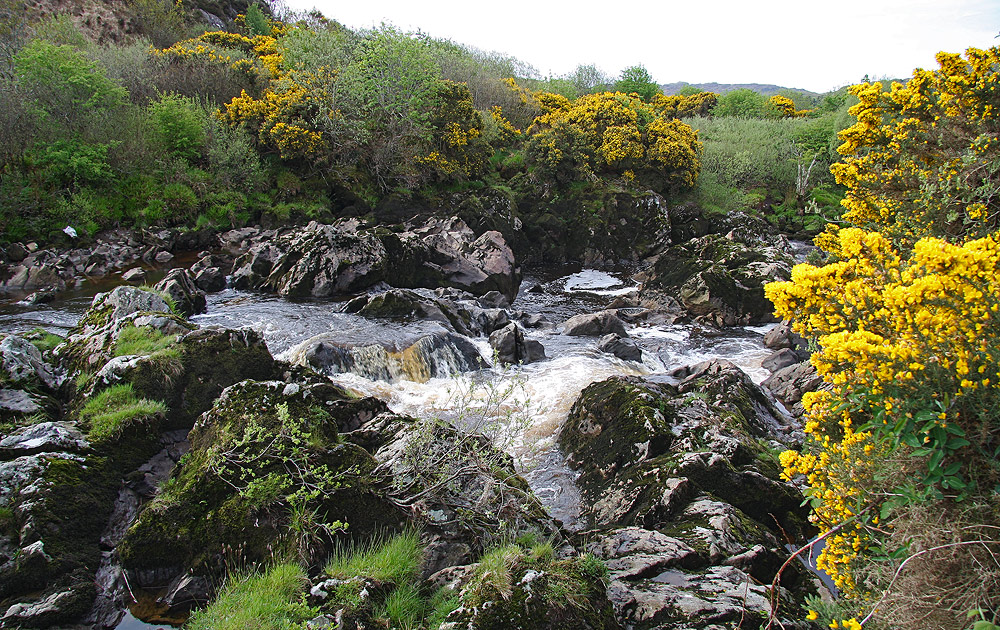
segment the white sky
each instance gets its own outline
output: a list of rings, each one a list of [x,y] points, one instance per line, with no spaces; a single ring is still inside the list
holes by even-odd
[[[982,48],[1000,45],[1000,0],[634,0],[628,1],[502,0],[498,1],[416,0],[285,0],[292,10],[318,8],[324,15],[355,29],[376,26],[384,21],[407,31],[419,31],[485,50],[507,53],[536,67],[543,76],[568,74],[579,64],[594,64],[614,78],[626,67],[642,63],[658,83],[686,82],[768,83],[823,92],[860,81],[864,76],[906,78],[915,67],[936,68],[935,52],[962,52],[970,46]]]

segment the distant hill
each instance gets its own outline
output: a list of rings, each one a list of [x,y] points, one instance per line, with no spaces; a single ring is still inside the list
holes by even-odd
[[[771,96],[776,95],[783,90],[800,93],[809,97],[815,97],[820,95],[816,93],[804,89],[792,88],[788,88],[780,86],[768,84],[758,84],[754,83],[746,84],[733,84],[707,83],[693,84],[685,82],[675,82],[677,83],[664,84],[660,85],[665,95],[672,95],[676,94],[683,88],[690,85],[704,91],[709,91],[717,93],[721,95],[739,89],[750,89],[766,96]]]

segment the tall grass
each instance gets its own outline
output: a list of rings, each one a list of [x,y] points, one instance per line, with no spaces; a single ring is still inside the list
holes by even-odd
[[[302,568],[294,563],[277,564],[262,573],[256,572],[230,578],[214,602],[205,608],[194,613],[185,627],[189,630],[243,630],[251,628],[258,630],[288,630],[315,616],[318,611],[302,603],[299,599],[306,586],[306,577]]]
[[[156,329],[146,326],[139,327],[129,326],[121,330],[114,346],[114,356],[139,355],[149,355],[169,347],[176,342],[176,335],[168,335]]]
[[[411,530],[396,535],[386,541],[372,540],[367,544],[359,548],[340,547],[335,551],[324,569],[328,576],[340,579],[348,579],[354,577],[367,577],[380,581],[402,584],[415,579],[418,574],[423,555],[418,534]]]

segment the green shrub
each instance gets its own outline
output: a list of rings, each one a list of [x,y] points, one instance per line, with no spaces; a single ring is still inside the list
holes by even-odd
[[[286,563],[274,566],[262,573],[258,572],[230,577],[214,601],[204,609],[195,612],[185,626],[190,630],[243,630],[251,627],[257,630],[288,630],[296,627],[318,614],[317,610],[300,602],[306,583],[306,575],[298,564]]]
[[[165,186],[162,193],[162,200],[165,205],[166,217],[171,223],[183,222],[193,217],[198,205],[198,199],[194,191],[188,186],[182,183],[172,183]]]
[[[89,425],[88,437],[97,441],[104,441],[119,435],[127,427],[152,416],[166,412],[166,407],[163,402],[137,398],[131,384],[118,384],[89,399],[80,411],[80,419]]]
[[[153,132],[163,150],[190,161],[198,159],[202,154],[206,141],[206,115],[194,99],[184,97],[177,94],[167,94],[149,105],[148,112]]]

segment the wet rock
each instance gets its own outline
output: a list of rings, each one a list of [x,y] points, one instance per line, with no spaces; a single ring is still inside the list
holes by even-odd
[[[206,577],[187,575],[180,575],[167,586],[166,593],[158,599],[157,603],[168,607],[167,614],[183,614],[195,608],[202,607],[209,602],[214,591],[211,583]]]
[[[563,334],[571,336],[601,336],[609,334],[616,334],[622,337],[629,337],[624,324],[613,311],[601,311],[596,313],[576,315],[567,320],[563,324]]]
[[[782,415],[752,381],[732,364],[708,361],[677,387],[630,377],[616,377],[587,387],[574,405],[558,439],[570,465],[582,472],[578,481],[583,494],[585,510],[598,525],[638,525],[653,529],[670,522],[699,491],[710,492],[764,522],[768,528],[775,527],[771,512],[789,532],[802,527],[804,515],[799,513],[800,495],[789,485],[778,481],[779,471],[768,444],[793,443],[798,434],[789,431]]]
[[[615,356],[624,360],[638,362],[642,362],[642,350],[634,339],[624,339],[617,334],[612,333],[602,337],[598,342],[598,350]]]
[[[64,380],[54,367],[45,362],[40,352],[34,344],[16,335],[9,335],[0,340],[0,361],[6,381],[11,384],[27,386],[52,391],[58,389]]]
[[[523,332],[516,323],[511,323],[503,328],[495,331],[489,336],[490,344],[496,353],[497,358],[500,362],[508,364],[526,364],[546,359],[544,348],[541,343],[535,340],[525,339]]]
[[[610,572],[608,592],[620,623],[629,628],[707,628],[745,621],[762,625],[770,612],[767,587],[787,556],[778,536],[810,532],[798,490],[780,480],[772,453],[774,445],[791,442],[782,417],[747,376],[727,362],[714,361],[694,366],[678,386],[631,377],[616,377],[587,387],[573,407],[558,439],[571,466],[578,469],[586,516],[599,528],[579,533],[585,550],[604,560]],[[796,610],[793,599],[807,591],[810,582],[796,566],[782,573],[784,610]]]
[[[330,297],[362,291],[383,282],[390,282],[398,288],[417,288],[456,287],[480,295],[496,290],[511,300],[516,294],[520,274],[510,250],[497,232],[488,232],[478,237],[458,219],[441,220],[433,219],[423,226],[399,233],[359,229],[355,223],[344,222],[334,225],[311,224],[282,234],[263,233],[234,264],[233,285],[237,289],[253,288],[273,291],[286,296]]]
[[[68,590],[53,593],[36,602],[17,603],[9,607],[0,620],[6,627],[44,628],[50,627],[55,623],[76,617],[89,606],[87,595],[73,590]]]
[[[213,293],[221,291],[225,289],[227,285],[225,275],[219,267],[208,267],[196,271],[193,281],[197,288],[208,293]]]
[[[795,351],[788,348],[783,348],[764,359],[761,363],[762,367],[773,373],[783,368],[798,363],[804,359]]]
[[[676,296],[689,314],[719,325],[749,324],[773,321],[773,307],[764,295],[763,286],[769,282],[789,279],[792,261],[791,250],[786,241],[762,244],[758,239],[738,238],[733,232],[725,236],[715,234],[697,238],[661,253],[649,271],[640,293],[640,298],[645,302],[657,303]]]
[[[44,422],[21,428],[0,439],[0,458],[7,459],[34,454],[61,451],[79,452],[84,450],[88,447],[88,443],[83,434],[73,424],[62,422]]]
[[[23,261],[29,254],[28,249],[21,243],[16,242],[9,245],[6,249],[6,255],[9,260],[16,263]]]
[[[803,337],[792,331],[788,321],[784,321],[777,324],[769,331],[765,335],[763,341],[766,348],[778,350],[786,348],[798,351],[808,351],[808,343]]]
[[[205,293],[197,287],[186,270],[180,269],[171,269],[162,280],[155,285],[154,289],[161,291],[172,299],[178,312],[186,317],[206,312],[206,302]]]
[[[121,320],[130,315],[148,312],[171,313],[171,307],[159,293],[136,287],[126,286],[119,286],[109,292],[95,295],[87,312],[81,319],[76,329],[84,333],[93,331],[117,320]]]
[[[308,366],[325,373],[337,373],[350,372],[372,379],[393,382],[402,379],[424,382],[432,378],[481,369],[487,365],[478,350],[472,343],[463,337],[446,331],[435,333],[409,336],[395,341],[386,341],[369,345],[344,343],[339,335],[331,333],[322,334],[305,341],[291,351],[291,363],[299,365]]]
[[[53,288],[43,288],[29,295],[22,300],[23,303],[31,305],[39,305],[51,303],[58,296],[58,291]]]
[[[808,392],[817,390],[823,386],[823,379],[817,372],[815,367],[808,361],[802,361],[777,370],[762,383],[762,387],[767,388],[794,416],[801,416],[804,412],[801,401],[804,394]]]
[[[208,411],[200,417],[190,434],[191,450],[173,474],[175,487],[169,498],[159,494],[141,513],[118,549],[124,566],[143,586],[150,580],[182,575],[205,578],[224,574],[227,550],[237,550],[242,561],[250,563],[270,558],[273,549],[287,545],[309,558],[326,557],[334,542],[320,531],[302,547],[288,527],[290,515],[286,497],[304,484],[317,484],[323,491],[308,500],[304,508],[315,511],[318,522],[348,521],[352,532],[362,536],[378,527],[399,527],[402,516],[375,493],[371,476],[377,462],[362,447],[340,440],[340,426],[359,425],[373,416],[373,406],[385,413],[385,403],[355,397],[328,382],[303,383],[297,390],[280,381],[257,382],[247,380],[227,388]],[[272,494],[256,500],[247,495],[249,479],[269,479]],[[327,483],[334,476],[338,484]]]
[[[37,396],[23,390],[4,388],[0,390],[0,419],[6,421],[10,421],[20,417],[29,416],[42,411],[43,407]]]
[[[141,267],[135,267],[128,270],[122,274],[122,281],[141,284],[145,282],[147,277],[145,270]]]
[[[174,258],[174,256],[171,252],[167,251],[159,251],[153,256],[153,260],[158,263],[162,264],[168,262]]]

